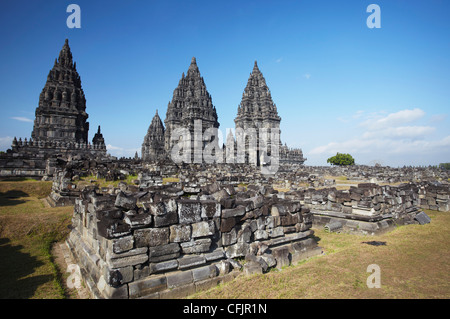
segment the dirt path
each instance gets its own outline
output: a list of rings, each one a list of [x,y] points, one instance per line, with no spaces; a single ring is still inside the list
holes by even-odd
[[[52,254],[54,261],[58,268],[61,274],[61,281],[66,293],[66,298],[71,299],[90,299],[90,293],[84,282],[81,282],[81,285],[70,285],[73,286],[79,286],[77,289],[76,287],[70,288],[68,285],[68,281],[69,277],[73,278],[75,275],[70,274],[70,270],[73,271],[76,266],[69,253],[69,250],[67,246],[64,242],[58,242],[53,245],[52,250]]]

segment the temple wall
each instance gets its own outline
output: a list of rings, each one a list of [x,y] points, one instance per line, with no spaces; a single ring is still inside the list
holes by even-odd
[[[196,291],[214,286],[223,281],[229,280],[240,274],[262,273],[273,267],[279,268],[321,252],[312,236],[312,213],[295,201],[278,200],[276,196],[268,197],[254,191],[236,193],[234,186],[219,188],[215,184],[198,199],[188,199],[181,190],[168,187],[135,192],[120,191],[116,194],[100,194],[94,191],[85,191],[75,202],[72,231],[67,242],[77,263],[81,266],[84,277],[94,296],[101,298],[166,298],[186,296]]]

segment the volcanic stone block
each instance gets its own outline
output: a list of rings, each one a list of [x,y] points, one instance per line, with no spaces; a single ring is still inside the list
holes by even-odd
[[[214,234],[215,230],[215,228],[214,221],[210,220],[208,221],[204,221],[192,224],[192,236],[193,238],[209,236]]]
[[[284,216],[280,216],[281,225],[284,226],[294,225],[299,222],[299,214],[294,214],[288,213]]]
[[[165,215],[155,215],[154,218],[154,226],[157,227],[161,227],[170,225],[178,223],[178,216],[177,211],[167,211]]]
[[[202,209],[201,202],[192,200],[180,200],[178,203],[178,211],[179,223],[182,224],[189,224],[201,221],[201,217]]]
[[[128,266],[122,268],[109,270],[107,274],[107,278],[106,279],[107,283],[113,287],[117,287],[123,284],[133,281],[133,266]]]
[[[180,247],[178,243],[171,243],[169,244],[160,246],[152,247],[149,248],[149,261],[152,262],[158,262],[167,260],[179,257],[180,255]]]
[[[120,191],[118,195],[116,197],[115,204],[113,204],[117,207],[122,208],[127,210],[131,210],[136,208],[136,202],[137,200],[132,194],[128,195],[121,191]]]
[[[180,269],[184,269],[196,266],[201,265],[206,263],[206,260],[204,256],[202,255],[192,255],[188,256],[184,256],[181,258],[179,258],[177,259],[179,266]]]
[[[134,231],[134,235],[136,244],[136,247],[144,247],[148,246],[152,247],[164,245],[169,243],[169,230],[168,226],[163,228],[156,228],[138,229]]]
[[[231,231],[231,230],[236,224],[236,218],[232,217],[230,218],[222,218],[221,221],[220,226],[220,230],[222,233]]]
[[[188,254],[192,254],[205,252],[209,251],[212,242],[210,238],[204,238],[200,239],[192,240],[188,242],[184,242],[180,244],[183,253]]]
[[[130,298],[137,298],[145,296],[155,292],[161,291],[167,289],[167,279],[165,275],[153,276],[152,276],[136,281],[132,282],[128,284],[129,294]]]
[[[201,207],[202,205],[201,213],[201,217],[210,219],[216,217],[220,217],[221,213],[221,206],[218,202],[214,201],[201,201]]]
[[[269,238],[269,235],[267,231],[258,229],[254,232],[254,239],[257,240],[261,240]]]
[[[190,240],[191,238],[191,225],[182,225],[176,224],[178,225],[174,225],[170,226],[170,234],[169,238],[170,242],[185,242]]]
[[[150,225],[152,221],[152,215],[145,213],[141,214],[129,215],[124,216],[124,221],[129,224],[132,228],[143,227]]]
[[[112,209],[98,210],[96,211],[96,215],[97,219],[101,220],[104,219],[122,219],[123,215],[123,213],[121,209],[113,208]]]
[[[207,262],[223,258],[225,257],[223,248],[221,247],[220,247],[209,253],[205,253],[204,256]]]
[[[274,258],[275,258],[277,263],[276,264],[277,268],[280,269],[285,266],[288,266],[290,263],[289,254],[289,249],[286,247],[277,247],[272,249],[272,254]]]
[[[228,258],[232,258],[244,256],[249,252],[250,248],[250,244],[245,242],[237,242],[236,244],[223,248],[225,249],[225,253],[227,257]]]
[[[137,265],[138,264],[142,264],[148,261],[148,255],[145,253],[141,254],[134,255],[128,256],[126,256],[118,258],[111,258],[109,261],[111,268],[121,268],[129,266]]]
[[[95,211],[103,210],[112,209],[114,205],[113,204],[113,196],[103,195],[105,196],[96,196],[91,198],[91,201],[93,205]]]
[[[268,235],[272,238],[279,237],[284,235],[283,227],[276,227],[267,230]]]
[[[176,260],[167,260],[169,261],[165,261],[156,263],[150,263],[150,269],[151,273],[164,272],[178,268],[178,261]]]
[[[255,261],[250,261],[246,263],[245,262],[243,269],[244,273],[247,275],[257,274],[261,274],[263,273],[263,269],[260,263],[259,263]]]
[[[236,208],[230,209],[226,209],[222,210],[222,214],[221,215],[223,219],[224,219],[232,217],[241,216],[245,215],[246,211],[245,207],[243,206],[237,206]]]
[[[112,241],[113,247],[113,252],[118,254],[132,249],[134,244],[134,237],[130,235],[130,236],[121,237],[117,239],[113,239]]]
[[[167,286],[169,289],[185,285],[193,282],[193,277],[192,270],[186,270],[184,271],[179,271],[172,273],[166,275],[167,281]]]
[[[110,239],[125,236],[130,234],[131,226],[123,221],[124,220],[108,219],[104,219],[97,222],[97,226],[98,234],[99,235],[105,238]]]
[[[160,201],[160,202],[148,203],[147,202],[146,207],[147,205],[151,214],[157,216],[162,216],[166,214],[167,213],[166,208],[166,204],[165,206],[164,202]]]

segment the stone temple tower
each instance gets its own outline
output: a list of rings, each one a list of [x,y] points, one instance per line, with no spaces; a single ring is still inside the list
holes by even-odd
[[[271,94],[264,77],[259,69],[256,60],[253,69],[243,93],[242,99],[238,109],[237,115],[235,119],[235,125],[236,129],[241,128],[247,133],[253,130],[256,132],[256,144],[253,148],[248,138],[245,139],[246,153],[246,158],[245,162],[248,163],[250,158],[249,153],[253,153],[256,162],[249,162],[252,164],[261,165],[264,157],[264,150],[268,150],[270,156],[271,143],[276,143],[281,147],[281,142],[279,138],[281,117],[278,115],[277,108],[272,99]],[[267,146],[263,149],[260,136],[261,128],[267,129],[268,134],[272,131],[278,133],[278,140],[272,141],[268,135]]]
[[[72,55],[67,38],[64,45],[47,77],[46,83],[39,97],[39,104],[36,110],[35,115],[34,127],[32,133],[32,137],[35,142],[53,142],[75,143],[88,144],[88,137],[89,124],[87,121],[88,115],[86,112],[86,99],[81,84],[81,80],[76,68],[76,63],[73,62]]]
[[[164,120],[166,132],[165,133],[165,150],[168,155],[176,141],[171,141],[171,136],[175,129],[183,127],[188,129],[191,135],[191,145],[193,148],[194,142],[194,126],[196,120],[201,120],[202,130],[202,134],[208,128],[219,128],[219,124],[216,109],[212,103],[212,99],[206,88],[204,80],[200,73],[195,57],[193,57],[186,75],[184,73],[173,93],[173,97],[168,106],[165,120]]]
[[[142,160],[146,162],[152,162],[160,160],[165,158],[164,140],[165,130],[162,122],[158,114],[158,110],[152,120],[145,137],[142,146]]]

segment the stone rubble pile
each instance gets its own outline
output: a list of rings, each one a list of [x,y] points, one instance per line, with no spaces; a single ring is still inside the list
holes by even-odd
[[[223,186],[216,182],[203,187],[195,194],[186,194],[183,189],[170,186],[153,186],[145,189],[123,188],[115,194],[109,194],[90,189],[85,190],[75,202],[72,231],[67,241],[69,248],[82,269],[86,282],[95,296],[101,298],[165,298],[185,296],[199,290],[214,286],[239,274],[263,273],[274,267],[280,268],[322,252],[313,238],[311,211],[296,201],[279,199],[273,189],[265,187],[249,186],[248,189],[231,185]]]

